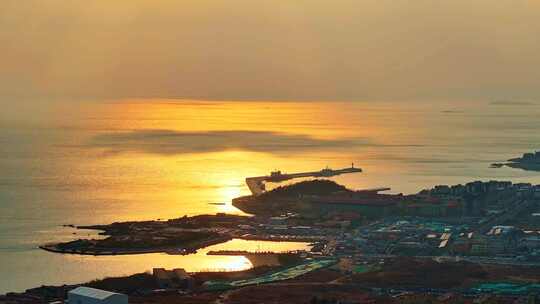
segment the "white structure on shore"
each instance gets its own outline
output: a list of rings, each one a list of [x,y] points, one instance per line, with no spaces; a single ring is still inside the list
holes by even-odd
[[[86,287],[78,287],[68,292],[68,304],[128,304],[128,296],[123,294],[111,292],[103,290]]]

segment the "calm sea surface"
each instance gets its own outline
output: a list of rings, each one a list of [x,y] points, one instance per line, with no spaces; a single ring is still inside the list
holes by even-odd
[[[479,103],[366,103],[191,102],[171,100],[141,100],[87,104],[60,110],[45,123],[0,123],[0,293],[22,290],[44,284],[77,283],[99,278],[145,271],[155,267],[184,267],[191,271],[207,269],[245,269],[251,265],[243,257],[209,257],[204,255],[176,256],[162,254],[104,257],[88,257],[52,254],[36,249],[42,243],[92,236],[94,232],[62,228],[63,224],[90,224],[129,220],[158,219],[217,212],[242,213],[229,204],[233,197],[249,194],[243,178],[266,174],[275,169],[287,172],[347,167],[352,162],[364,169],[364,173],[335,177],[336,181],[356,189],[389,186],[393,192],[413,193],[436,184],[462,183],[474,180],[500,179],[540,183],[540,173],[505,168],[489,169],[490,163],[507,159],[540,147],[540,106]],[[235,241],[220,247],[243,249],[289,249],[304,248],[304,244],[282,244]]]

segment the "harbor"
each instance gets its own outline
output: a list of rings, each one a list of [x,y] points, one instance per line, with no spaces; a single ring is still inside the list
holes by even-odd
[[[152,262],[154,283],[136,291],[152,298],[173,293],[195,298],[215,295],[226,296],[252,288],[290,286],[314,287],[310,282],[331,282],[346,291],[361,287],[372,296],[395,298],[421,294],[442,297],[449,293],[457,293],[461,297],[479,298],[493,292],[502,297],[521,297],[538,286],[522,282],[539,278],[535,269],[540,268],[539,247],[540,224],[537,219],[540,209],[540,185],[502,181],[478,181],[454,185],[437,185],[410,195],[396,194],[382,194],[388,187],[353,190],[328,179],[317,178],[284,185],[262,193],[233,199],[233,205],[251,216],[220,213],[182,217],[165,220],[118,222],[102,225],[80,226],[69,225],[65,228],[101,231],[99,239],[84,239],[41,246],[46,251],[101,259],[107,256],[119,260],[151,257],[174,261],[170,266]],[[447,279],[425,278],[418,273],[433,273],[443,271]],[[402,280],[410,272],[415,273],[413,280]],[[493,284],[494,280],[509,281],[507,285]],[[342,170],[324,171],[330,176]],[[265,295],[268,291],[262,288],[256,295]],[[132,277],[118,277],[120,283]],[[167,269],[173,265],[185,267]],[[345,297],[350,294],[345,292],[338,295]],[[303,177],[311,172],[297,174]]]
[[[350,168],[346,168],[334,170],[327,167],[318,171],[307,172],[293,173],[283,173],[280,171],[274,171],[269,175],[266,176],[250,177],[245,178],[246,184],[253,195],[259,195],[266,191],[265,183],[267,182],[278,183],[293,179],[301,178],[314,177],[318,178],[321,177],[330,177],[337,176],[343,174],[357,173],[361,173],[362,169],[354,167],[354,163],[352,163]]]

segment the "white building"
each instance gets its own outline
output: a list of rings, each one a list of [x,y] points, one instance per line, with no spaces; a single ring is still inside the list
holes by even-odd
[[[111,292],[103,290],[86,287],[78,287],[68,292],[68,304],[128,304],[128,296],[123,294]]]

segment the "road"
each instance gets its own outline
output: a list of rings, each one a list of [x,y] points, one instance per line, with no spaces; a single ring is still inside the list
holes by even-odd
[[[540,267],[540,261],[517,261],[511,258],[486,257],[466,256],[411,256],[412,258],[431,259],[439,261],[455,261],[453,262],[465,261],[480,264],[491,264],[504,265],[521,266],[525,266]],[[377,259],[393,258],[404,257],[397,255],[367,254],[363,254],[362,257]]]

